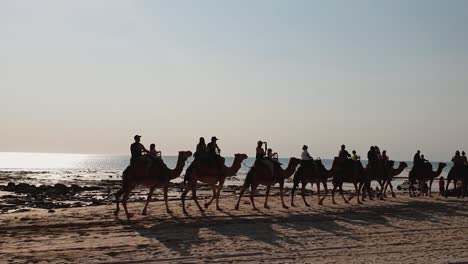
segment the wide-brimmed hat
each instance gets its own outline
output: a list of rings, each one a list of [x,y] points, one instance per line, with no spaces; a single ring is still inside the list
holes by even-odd
[[[214,136],[210,139],[213,140],[220,140],[215,136]]]

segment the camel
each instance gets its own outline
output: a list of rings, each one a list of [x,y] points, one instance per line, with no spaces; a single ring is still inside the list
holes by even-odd
[[[168,187],[170,181],[180,176],[186,161],[193,153],[189,151],[179,151],[177,163],[175,169],[170,169],[161,161],[160,163],[154,162],[147,174],[147,165],[145,161],[141,160],[137,160],[133,165],[129,166],[124,170],[122,178],[122,187],[116,194],[116,209],[113,213],[117,216],[120,209],[119,206],[119,200],[121,195],[123,194],[122,202],[128,221],[133,215],[127,211],[127,201],[132,190],[141,185],[151,188],[150,189],[142,214],[142,215],[146,215],[149,202],[153,193],[156,188],[163,187],[166,210],[168,213],[172,213],[168,205]]]
[[[254,210],[258,210],[255,205],[254,198],[254,194],[259,184],[267,186],[264,208],[269,209],[268,202],[269,193],[272,185],[279,183],[280,195],[281,200],[283,208],[287,209],[288,208],[284,202],[283,191],[284,183],[285,179],[291,177],[300,163],[299,159],[292,157],[289,161],[288,165],[286,169],[281,168],[281,166],[277,166],[276,170],[278,175],[277,177],[274,176],[269,168],[265,164],[258,162],[250,169],[247,175],[243,186],[240,192],[237,204],[234,209],[239,210],[239,205],[242,197],[247,188],[251,187],[250,198],[251,202]]]
[[[330,175],[330,171],[327,170],[323,164],[320,159],[313,161],[305,161],[309,164],[302,164],[295,173],[293,179],[294,184],[291,193],[291,206],[295,207],[294,201],[294,197],[295,191],[300,182],[302,184],[301,195],[303,199],[306,206],[308,207],[310,206],[307,202],[305,198],[305,189],[308,183],[315,184],[317,185],[318,205],[323,205],[323,201],[328,193],[327,180]],[[325,190],[325,193],[321,199],[320,196],[320,183],[322,183]]]
[[[428,163],[423,165],[427,165],[426,166],[418,169],[419,170],[415,170],[415,165],[409,173],[410,190],[410,194],[411,198],[416,196],[413,188],[412,187],[414,183],[415,185],[418,181],[421,187],[426,181],[429,181],[429,196],[432,197],[431,191],[431,187],[434,179],[438,177],[439,177],[443,170],[446,165],[445,163],[441,162],[438,166],[437,170],[435,171],[432,170],[432,164]]]
[[[212,187],[213,195],[209,202],[205,203],[205,208],[208,208],[214,199],[216,199],[216,210],[222,210],[219,206],[219,199],[222,188],[225,181],[226,177],[234,176],[240,169],[243,161],[249,157],[245,154],[235,154],[234,157],[233,163],[231,167],[226,167],[225,164],[224,174],[216,167],[212,168],[208,167],[203,163],[199,163],[199,166],[194,167],[191,174],[184,179],[185,188],[181,196],[183,211],[186,215],[187,213],[185,206],[185,199],[187,194],[189,190],[192,190],[192,199],[194,200],[201,212],[205,212],[204,211],[199,204],[196,194],[196,187],[197,181],[208,184]],[[216,187],[216,183],[219,183],[217,189]]]
[[[390,190],[393,198],[395,198],[396,197],[394,192],[393,190],[393,186],[391,182],[393,179],[393,177],[397,176],[403,172],[407,167],[408,165],[404,162],[400,162],[399,166],[396,169],[392,167],[387,179],[385,179],[385,185],[383,194],[385,198],[386,196],[386,192],[388,187],[390,186]]]
[[[344,182],[351,183],[355,186],[355,194],[351,197],[357,197],[358,203],[361,204],[360,197],[360,189],[359,185],[362,181],[364,170],[361,161],[345,160],[340,159],[339,157],[335,157],[332,165],[331,172],[333,176],[332,181],[333,185],[332,194],[332,200],[333,204],[336,204],[334,196],[337,188],[339,188],[340,194],[345,202],[346,203],[350,203],[344,196],[342,187]],[[348,162],[348,165],[344,164]]]
[[[372,166],[369,163],[365,168],[360,186],[362,196],[362,200],[365,202],[366,192],[369,196],[371,200],[371,183],[373,180],[377,181],[380,187],[379,191],[378,196],[383,201],[383,192],[386,179],[391,175],[391,172],[394,165],[394,161],[386,161],[380,160],[373,163]]]
[[[461,195],[464,199],[465,193],[466,185],[468,181],[468,166],[464,165],[460,165],[460,167],[456,167],[455,164],[450,170],[447,176],[447,181],[445,191],[445,196],[447,199],[448,195],[448,188],[451,181],[455,182],[454,183],[454,191],[457,187],[458,180],[459,181],[461,181],[462,185],[461,191]]]

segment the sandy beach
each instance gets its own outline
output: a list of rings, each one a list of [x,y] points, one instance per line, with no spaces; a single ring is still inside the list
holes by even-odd
[[[258,211],[253,211],[247,198],[242,201],[240,211],[234,211],[235,196],[223,197],[221,204],[224,211],[215,211],[213,207],[209,208],[204,215],[200,214],[192,201],[188,202],[188,216],[182,213],[179,201],[170,201],[172,215],[165,212],[163,201],[151,202],[147,216],[136,214],[132,221],[127,222],[122,210],[118,218],[113,215],[114,206],[108,205],[56,209],[52,211],[41,209],[0,215],[0,262],[5,263],[160,263],[209,263],[213,262],[226,263],[248,262],[253,263],[468,263],[468,202],[455,198],[409,198],[407,194],[399,194],[397,198],[368,202],[363,205],[344,204],[340,198],[335,206],[327,199],[324,206],[317,206],[313,197],[308,199],[313,202],[311,207],[305,207],[298,196],[296,201],[297,207],[286,209],[281,208],[278,197],[271,197],[269,210],[262,208]],[[142,209],[143,203],[134,201],[129,207],[131,211],[136,213]],[[257,197],[258,205],[262,205],[262,197]]]

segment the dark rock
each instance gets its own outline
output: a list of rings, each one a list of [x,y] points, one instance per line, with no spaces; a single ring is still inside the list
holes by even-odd
[[[55,213],[55,210],[51,209],[50,210],[49,208],[48,213]]]
[[[9,182],[6,187],[5,190],[8,191],[14,191],[16,186],[15,187],[15,183],[11,182]]]

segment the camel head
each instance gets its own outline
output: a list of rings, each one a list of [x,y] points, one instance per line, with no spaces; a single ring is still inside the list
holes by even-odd
[[[400,165],[399,166],[404,169],[405,168],[409,167],[408,166],[406,162],[400,162]]]
[[[439,169],[442,170],[443,170],[443,167],[444,169],[447,165],[447,164],[442,162],[440,163],[439,164]]]
[[[185,162],[186,160],[192,156],[192,152],[190,151],[179,151],[179,153],[178,157],[180,160]]]
[[[241,162],[248,158],[249,157],[245,154],[242,154],[238,153],[234,155],[235,159],[235,160],[239,160]]]
[[[297,158],[293,157],[291,157],[289,163],[289,164],[292,168],[296,168],[301,162],[301,160]]]

